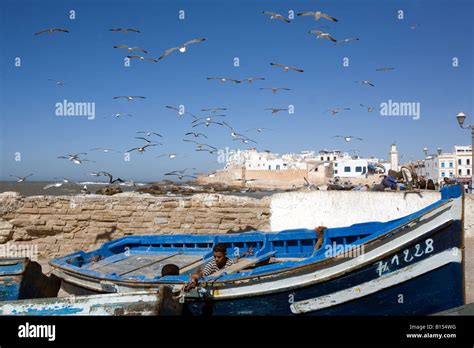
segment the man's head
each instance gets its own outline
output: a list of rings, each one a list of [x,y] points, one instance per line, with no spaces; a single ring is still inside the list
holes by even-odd
[[[167,276],[175,276],[179,275],[179,268],[177,265],[173,264],[167,264],[162,267],[162,277]]]
[[[213,256],[218,267],[223,267],[225,264],[227,260],[226,253],[226,247],[224,244],[220,243],[213,247]]]
[[[450,179],[448,177],[444,177],[443,181],[448,184],[450,183]]]

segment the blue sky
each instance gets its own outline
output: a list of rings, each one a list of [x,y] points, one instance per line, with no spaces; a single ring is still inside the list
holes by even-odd
[[[226,121],[241,133],[254,126],[272,129],[259,134],[248,133],[261,151],[267,149],[280,153],[323,149],[360,150],[361,155],[387,158],[390,144],[395,140],[403,159],[422,158],[425,145],[434,152],[437,147],[449,152],[454,144],[465,145],[470,143],[469,132],[458,127],[454,116],[460,111],[473,116],[473,2],[468,0],[432,1],[210,1],[1,1],[0,162],[0,180],[10,179],[9,175],[36,174],[29,180],[48,180],[58,176],[80,179],[89,179],[88,172],[105,170],[123,178],[138,180],[160,180],[167,171],[189,167],[204,171],[220,167],[216,162],[217,156],[196,152],[191,144],[182,141],[186,132],[198,129],[208,135],[207,143],[221,149],[227,147],[245,149],[249,146],[232,140],[228,130],[217,126],[191,128],[189,117],[179,118],[164,106],[184,104],[187,111],[201,115],[200,108],[227,107]],[[132,61],[131,68],[122,66],[127,50],[111,48],[118,44],[144,47],[150,57],[159,57],[165,50],[201,36],[208,41],[191,46],[185,54],[174,52],[157,63]],[[422,117],[416,121],[409,117],[385,117],[376,112],[369,113],[358,104],[377,106],[389,100],[420,103]],[[89,150],[96,147],[107,147],[124,151],[142,144],[135,133],[144,129],[163,134],[163,145],[152,148],[141,155],[133,151],[130,162],[123,161],[123,154],[106,154]],[[71,102],[94,102],[96,110],[96,118],[55,116],[55,104],[65,99]],[[320,10],[337,18],[337,23],[298,16],[290,23],[272,20],[260,11],[272,11],[287,15],[289,10],[297,12]],[[338,39],[357,37],[359,41],[339,45],[308,35],[308,30],[327,25],[323,30]],[[205,80],[209,76],[224,76],[238,79],[254,76],[266,77],[265,81],[237,85]],[[97,162],[77,165],[56,156],[87,151],[87,158]],[[270,66],[270,61],[303,68],[305,73],[289,72]],[[272,114],[264,108],[290,106],[295,106],[295,114]],[[33,35],[37,31],[52,27],[67,28],[71,33]],[[333,135],[351,135],[362,137],[364,141],[346,143]],[[145,95],[147,100],[114,100],[115,95]],[[142,33],[115,33],[108,30],[117,27],[138,28]],[[292,89],[275,95],[258,87],[286,87]],[[337,107],[351,107],[349,111],[334,116],[324,111]],[[177,152],[179,157],[173,160],[155,157],[166,152]],[[134,117],[117,119],[110,117],[117,112],[132,113]],[[376,87],[364,86],[353,82],[365,79],[372,81]],[[395,67],[393,72],[376,72],[379,67]],[[64,80],[65,86],[59,87],[47,79]],[[15,57],[21,57],[22,67],[14,67]],[[76,11],[76,20],[69,20],[69,10]],[[179,10],[185,10],[186,20],[178,19]],[[404,20],[397,19],[397,10],[404,10]],[[240,58],[240,67],[233,67],[234,56]],[[452,66],[453,57],[460,59],[458,68]],[[349,67],[343,67],[343,57],[349,58]],[[21,153],[21,161],[15,161],[15,152]]]

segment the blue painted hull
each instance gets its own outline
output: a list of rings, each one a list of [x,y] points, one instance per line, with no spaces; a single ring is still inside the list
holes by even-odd
[[[453,262],[410,280],[379,291],[373,294],[325,309],[308,312],[307,315],[428,315],[464,304],[463,263]],[[285,316],[294,314],[290,309],[291,303],[302,300],[319,297],[362,284],[377,278],[379,274],[377,270],[379,266],[377,262],[349,274],[327,282],[297,289],[268,295],[226,300],[192,300],[188,302],[186,312],[193,315],[207,315],[228,316],[240,315]],[[432,240],[436,248],[433,253],[425,254],[417,258],[415,263],[426,260],[453,248],[461,248],[462,243],[460,223],[456,221],[418,240],[405,250],[409,250],[410,256],[416,255],[416,244],[423,245]],[[384,275],[400,270],[409,265],[400,258],[400,264],[392,266],[389,272],[384,273]],[[382,260],[389,263],[397,253],[394,253]]]
[[[0,259],[0,301],[7,301],[54,296],[58,293],[60,285],[60,280],[55,277],[48,277],[42,274],[41,267],[38,263],[32,262],[27,258],[10,258],[8,259]]]

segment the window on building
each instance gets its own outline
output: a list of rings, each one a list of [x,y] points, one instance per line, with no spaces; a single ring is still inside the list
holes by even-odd
[[[280,170],[280,165],[276,165],[276,170]]]
[[[449,168],[453,168],[453,162],[449,162]]]
[[[451,171],[449,174],[450,177],[453,177],[454,175],[453,171],[452,173]]]
[[[336,160],[337,157],[335,156],[334,155],[333,160]]]
[[[334,173],[337,174],[338,174],[338,170],[335,170]]]
[[[338,165],[338,163],[334,163],[334,166],[337,167]]]
[[[328,155],[327,160],[328,161],[330,161],[330,157]]]
[[[351,172],[351,167],[350,166],[346,166],[345,168],[344,166],[344,172]]]
[[[462,159],[458,159],[458,165],[462,165]]]
[[[466,165],[470,165],[470,159],[467,159],[466,161]]]
[[[271,170],[271,165],[268,165],[268,170]]]
[[[324,157],[321,157],[321,161],[324,161]]]
[[[471,175],[471,170],[469,169],[467,169],[467,174],[468,176]]]
[[[445,168],[445,162],[441,162],[441,168]]]
[[[458,171],[458,175],[462,175],[462,169],[459,169]]]
[[[356,166],[355,171],[358,172],[362,172],[362,167],[360,166]]]
[[[441,177],[445,177],[445,172],[441,172]]]

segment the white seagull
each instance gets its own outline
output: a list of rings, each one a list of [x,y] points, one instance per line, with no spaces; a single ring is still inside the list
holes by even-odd
[[[270,63],[270,65],[282,68],[287,72],[290,70],[292,70],[298,72],[304,72],[304,70],[297,68],[289,66],[287,66],[277,63]]]
[[[327,112],[331,112],[333,116],[342,111],[349,110],[350,110],[350,108],[344,107],[342,108],[336,108],[325,111]]]
[[[115,48],[123,48],[127,49],[130,53],[133,51],[140,51],[146,54],[148,53],[147,51],[142,48],[138,47],[132,47],[125,45],[116,45],[112,47]]]
[[[268,11],[262,11],[262,13],[266,15],[270,15],[270,19],[275,19],[288,23],[292,22],[287,18],[285,17],[280,14],[274,12]]]
[[[371,112],[375,110],[380,110],[374,107],[362,104],[359,105],[368,109],[366,110],[369,112]]]
[[[155,132],[140,131],[135,133],[140,134],[145,134],[147,136],[155,135],[161,137],[163,136],[161,135],[160,134]]]
[[[55,82],[57,86],[62,87],[64,86],[64,81],[51,79],[48,79],[48,81],[50,81]]]
[[[113,99],[117,99],[124,98],[128,100],[129,101],[131,101],[135,99],[135,98],[146,99],[146,97],[142,96],[114,96]]]
[[[358,38],[348,38],[346,39],[338,40],[336,43],[338,44],[351,42],[352,41],[357,41],[360,39]]]
[[[180,109],[176,107],[172,106],[165,106],[166,108],[171,109],[177,111],[179,117],[180,117],[187,114],[188,115],[189,115],[195,119],[197,119],[198,118],[194,115],[190,113],[185,111],[184,113],[181,109]]]
[[[136,29],[130,28],[112,28],[114,29],[109,29],[109,31],[116,32],[120,32],[127,33],[131,32],[140,33],[140,31]]]
[[[271,88],[260,88],[260,90],[271,90],[274,94],[278,91],[280,90],[284,90],[288,91],[292,89],[286,88],[281,88],[273,87]]]
[[[34,174],[30,174],[24,177],[21,177],[13,175],[9,175],[12,177],[14,177],[18,179],[17,181],[18,183],[26,181],[27,178],[33,175]]]
[[[189,132],[184,135],[192,135],[196,138],[200,137],[201,136],[207,138],[208,138],[205,134],[201,133]]]
[[[163,154],[159,156],[156,157],[158,158],[165,157],[165,156],[171,159],[172,159],[176,158],[177,154],[173,153],[165,153],[167,154]]]
[[[149,61],[158,62],[158,59],[154,58],[145,57],[136,55],[128,55],[127,58],[132,59],[139,59],[141,61],[145,61],[145,60]]]
[[[206,38],[200,38],[198,39],[194,39],[187,42],[180,46],[171,48],[165,51],[158,59],[159,60],[163,59],[165,57],[174,51],[177,50],[182,53],[186,52],[187,50],[187,46],[191,44],[194,44],[202,42],[206,40]]]
[[[207,80],[217,80],[221,82],[232,82],[238,84],[240,84],[242,81],[234,79],[223,77],[207,77]]]
[[[297,16],[310,16],[314,18],[316,20],[320,20],[318,19],[323,18],[334,22],[338,22],[339,21],[335,18],[319,11],[309,11],[311,12],[307,12],[297,13]]]
[[[337,43],[337,40],[328,33],[325,33],[321,31],[317,30],[310,30],[309,33],[312,34],[316,35],[317,40],[318,39],[323,38],[321,39],[326,39],[331,41]]]
[[[71,161],[76,164],[82,164],[82,162],[94,162],[95,164],[95,161],[93,161],[85,159],[80,159],[79,156],[82,155],[87,155],[87,153],[79,153],[75,154],[69,154],[61,156],[56,157],[62,159],[67,159]]]
[[[42,34],[46,32],[49,34],[52,34],[56,32],[62,32],[69,33],[69,31],[65,29],[57,28],[52,28],[48,29],[44,29],[40,31],[35,33],[34,35],[38,35]]]
[[[226,108],[221,107],[217,107],[215,108],[209,108],[201,109],[201,111],[208,112],[216,113],[218,111],[224,111],[228,109]]]
[[[362,85],[366,85],[374,87],[376,86],[368,80],[361,80],[359,81],[355,81],[355,83],[361,83]]]
[[[283,111],[287,111],[290,109],[286,108],[267,108],[264,110],[271,110],[272,112],[272,114],[279,113],[277,112]]]
[[[140,153],[142,153],[146,151],[144,150],[148,147],[152,146],[156,146],[159,144],[148,144],[141,147],[138,147],[130,149],[131,150],[125,151],[128,153],[133,151],[136,150]]]
[[[353,136],[344,136],[336,135],[338,136],[333,136],[333,138],[343,138],[346,142],[350,142],[353,139],[362,140],[364,139]]]
[[[241,81],[246,81],[250,84],[252,84],[253,81],[260,80],[265,80],[265,78],[261,77],[249,77],[251,78],[246,78]]]

